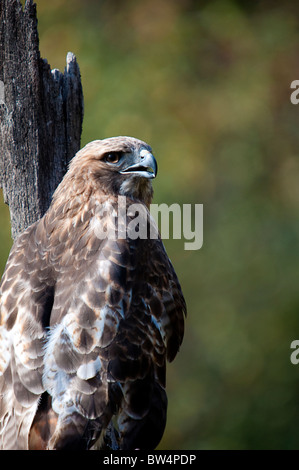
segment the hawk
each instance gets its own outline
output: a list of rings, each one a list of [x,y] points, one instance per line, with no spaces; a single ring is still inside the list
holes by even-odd
[[[135,220],[136,212],[128,210],[136,203],[145,210],[147,227],[152,224],[149,209],[153,194],[151,180],[157,174],[157,164],[149,145],[133,137],[114,137],[89,143],[75,155],[64,178],[54,193],[51,205],[43,217],[29,227],[16,239],[9,256],[1,284],[0,339],[0,449],[38,449],[83,450],[104,448],[117,449],[154,449],[162,438],[166,421],[167,399],[165,389],[165,362],[173,360],[182,342],[186,307],[179,282],[159,236],[131,237],[123,226]],[[118,206],[120,195],[125,199],[125,217],[120,217]],[[102,236],[108,234],[112,226],[117,228],[115,236]]]

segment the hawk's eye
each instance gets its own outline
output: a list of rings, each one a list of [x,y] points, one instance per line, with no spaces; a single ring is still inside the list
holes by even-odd
[[[104,155],[104,161],[111,164],[115,164],[118,163],[121,157],[121,156],[120,152],[110,152]]]

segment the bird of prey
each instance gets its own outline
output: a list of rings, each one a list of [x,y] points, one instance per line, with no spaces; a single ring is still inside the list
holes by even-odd
[[[116,449],[155,449],[163,434],[166,420],[167,398],[165,390],[165,362],[173,360],[182,342],[186,307],[179,282],[159,236],[135,237],[129,236],[125,226],[135,220],[136,213],[129,208],[136,203],[145,210],[147,226],[152,223],[149,208],[153,193],[151,181],[157,174],[157,164],[149,145],[133,137],[114,137],[89,143],[75,155],[64,178],[54,193],[51,205],[43,217],[29,227],[16,239],[9,256],[1,284],[0,339],[0,449],[35,449],[84,450],[105,448]],[[125,201],[125,217],[120,216],[117,206],[121,195]],[[112,226],[117,228],[115,236],[102,236],[108,234]]]

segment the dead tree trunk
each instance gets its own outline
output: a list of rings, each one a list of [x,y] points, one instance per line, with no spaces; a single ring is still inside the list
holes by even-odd
[[[79,67],[73,54],[67,53],[67,64],[63,74],[58,70],[51,70],[47,62],[40,57],[37,26],[36,7],[32,0],[27,0],[23,9],[19,0],[0,0],[0,152],[0,184],[3,189],[5,202],[9,205],[13,238],[19,235],[26,227],[43,216],[49,206],[53,192],[65,174],[69,161],[80,148],[83,114],[83,98]]]

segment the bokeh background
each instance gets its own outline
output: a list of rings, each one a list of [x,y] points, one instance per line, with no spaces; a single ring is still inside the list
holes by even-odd
[[[41,54],[55,68],[64,69],[67,50],[76,53],[81,70],[85,102],[85,112],[82,145],[91,140],[117,135],[132,135],[150,143],[159,162],[159,177],[154,181],[155,203],[202,203],[204,208],[204,245],[199,251],[184,251],[184,240],[165,240],[166,248],[180,279],[188,307],[185,338],[180,353],[168,369],[169,414],[166,431],[160,449],[299,449],[299,367],[290,363],[290,343],[299,337],[299,292],[298,285],[299,251],[299,107],[290,102],[290,83],[299,77],[299,3],[288,1],[104,0],[37,0]],[[11,244],[8,208],[2,202],[0,208],[0,266],[2,274]]]

